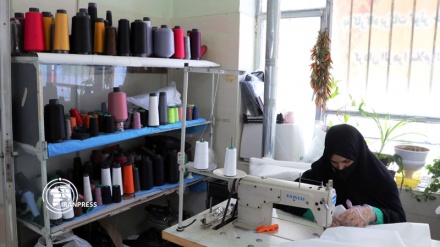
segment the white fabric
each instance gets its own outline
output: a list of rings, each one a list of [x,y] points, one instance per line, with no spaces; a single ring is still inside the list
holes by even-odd
[[[307,170],[311,168],[311,164],[302,162],[282,161],[275,160],[271,158],[266,157],[260,158],[256,158],[254,157],[250,159],[249,166],[249,174],[256,176],[263,176],[285,180],[292,181],[299,177],[300,174]]]
[[[282,244],[278,246],[287,247],[370,247],[372,246],[377,247],[419,247],[440,246],[436,241],[432,241],[428,224],[416,223],[397,223],[395,224],[372,225],[365,228],[353,227],[337,227],[327,228],[321,236],[316,239],[300,240]]]
[[[323,155],[325,144],[325,140],[326,132],[318,128],[316,128],[315,127],[313,136],[312,141],[308,149],[308,151],[301,161],[304,162],[308,163],[312,163],[316,161]]]
[[[181,98],[181,94],[177,91],[176,87],[176,83],[174,81],[170,81],[170,86],[159,89],[158,90],[149,92],[144,94],[128,97],[127,96],[127,101],[133,104],[148,110],[149,108],[149,94],[152,93],[166,92],[167,100],[167,106],[172,106],[181,105],[182,103]]]

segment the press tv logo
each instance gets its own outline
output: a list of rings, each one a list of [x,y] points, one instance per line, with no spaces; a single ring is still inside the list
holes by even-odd
[[[55,179],[46,184],[43,190],[42,195],[42,199],[45,204],[46,208],[50,211],[57,214],[61,213],[63,214],[68,212],[74,208],[72,207],[96,207],[98,203],[94,202],[84,202],[78,201],[79,195],[77,190],[74,184],[68,180],[60,178],[59,179]]]

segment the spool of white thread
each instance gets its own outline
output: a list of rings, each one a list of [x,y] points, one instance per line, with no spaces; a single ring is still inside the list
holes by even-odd
[[[113,185],[119,185],[121,194],[121,197],[123,194],[123,188],[122,173],[121,168],[119,163],[114,163],[112,169],[112,181]]]
[[[195,149],[194,168],[197,169],[208,169],[209,165],[209,146],[208,142],[201,140],[203,141],[198,141],[197,140]]]
[[[110,169],[109,167],[102,167],[101,170],[101,183],[102,185],[106,185],[110,187],[110,191],[112,194],[112,185]]]
[[[236,169],[237,151],[235,147],[231,146],[227,148],[226,149],[224,164],[224,175],[227,176],[232,176],[230,177],[236,176],[237,171]]]
[[[83,179],[84,197],[84,201],[87,202],[93,202],[92,192],[90,182],[89,176],[88,174],[84,174]]]
[[[157,93],[150,93],[149,97],[148,122],[148,126],[152,127],[156,127],[159,126],[159,115],[158,102],[158,98]]]
[[[52,188],[48,195],[48,202],[50,206],[51,204],[51,210],[47,210],[49,211],[49,216],[50,220],[55,221],[57,221],[62,218],[61,205],[61,203],[59,202],[54,204],[55,193],[56,195],[57,193],[58,187],[53,187],[55,188]],[[53,192],[53,193],[50,192],[54,191]]]
[[[63,203],[65,201],[67,202],[61,205],[61,208],[63,220],[72,220],[74,217],[73,202],[72,197],[66,196],[67,197],[63,199]],[[70,185],[67,184],[65,185],[69,188],[68,191],[71,192],[72,190],[70,186]]]

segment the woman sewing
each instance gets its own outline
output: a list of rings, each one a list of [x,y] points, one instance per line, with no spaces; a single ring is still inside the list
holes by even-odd
[[[311,165],[311,169],[306,171],[301,178],[301,182],[313,184],[326,184],[329,179],[333,180],[333,186],[336,190],[337,198],[336,205],[343,205],[347,210],[338,216],[333,218],[332,226],[349,226],[362,227],[372,224],[378,224],[404,222],[406,221],[405,213],[402,207],[397,186],[390,173],[386,168],[375,156],[369,149],[361,133],[351,125],[342,124],[331,127],[326,134],[324,151],[322,157]],[[313,218],[311,211],[282,205],[277,205],[274,207],[297,214],[301,214],[307,218]]]

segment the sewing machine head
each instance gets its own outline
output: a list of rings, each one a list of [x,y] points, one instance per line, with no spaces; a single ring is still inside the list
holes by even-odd
[[[248,175],[236,182],[235,190],[238,194],[238,216],[235,225],[249,229],[254,229],[258,226],[266,226],[272,224],[272,215],[273,203],[293,206],[303,208],[307,208],[311,210],[318,225],[323,227],[327,227],[331,225],[333,215],[336,201],[336,193],[332,185],[332,181],[328,182],[326,187],[312,185],[290,181]]]

